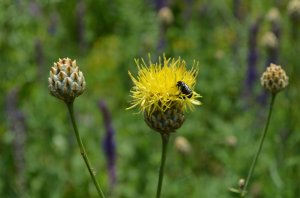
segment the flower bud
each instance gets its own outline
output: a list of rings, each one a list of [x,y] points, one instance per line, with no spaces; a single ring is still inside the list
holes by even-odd
[[[173,24],[172,23],[174,19],[174,17],[172,12],[170,8],[168,7],[164,7],[160,9],[158,13],[159,20],[160,20],[162,24],[167,25]]]
[[[287,12],[288,10],[288,14],[292,21],[296,22],[300,21],[300,1],[298,0],[292,0],[288,3]]]
[[[270,9],[266,16],[267,21],[269,21],[271,23],[279,23],[280,21],[280,14],[279,10],[275,7],[274,7]]]
[[[185,154],[190,154],[192,150],[191,146],[189,142],[186,138],[182,136],[178,136],[178,138],[177,136],[174,143],[175,145],[175,147],[179,153],[183,154],[187,155]]]
[[[278,48],[278,40],[276,36],[273,32],[269,31],[271,32],[266,32],[263,36],[261,42],[262,46],[266,48],[268,50],[274,50]]]
[[[242,189],[244,188],[245,184],[245,180],[246,179],[243,178],[239,179],[239,183],[238,181],[239,184],[239,188]]]
[[[271,63],[269,67],[267,67],[266,71],[262,74],[261,79],[261,85],[268,90],[274,94],[275,94],[285,88],[288,84],[288,77],[285,72],[281,67],[281,66]]]
[[[67,58],[62,58],[64,59],[59,59],[50,70],[50,77],[48,78],[49,86],[48,85],[51,95],[52,95],[68,103],[73,102],[75,98],[82,94],[84,92],[86,84],[85,79],[82,72],[80,71],[78,66],[76,64],[76,60],[72,61],[71,59]]]
[[[237,146],[237,141],[238,143],[237,137],[233,135],[230,135],[226,137],[225,141],[226,145],[233,148],[233,147]]]

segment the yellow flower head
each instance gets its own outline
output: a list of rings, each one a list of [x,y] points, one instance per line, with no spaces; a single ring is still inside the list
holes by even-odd
[[[129,71],[129,74],[134,84],[133,88],[131,89],[132,105],[128,109],[139,106],[141,112],[145,112],[149,115],[156,111],[164,112],[176,105],[176,106],[180,105],[185,109],[194,107],[192,105],[199,105],[202,103],[196,99],[202,97],[193,90],[196,82],[196,78],[199,70],[193,66],[191,70],[187,70],[185,61],[181,60],[180,58],[176,59],[166,58],[164,55],[163,62],[159,56],[159,63],[152,63],[150,59],[148,66],[143,59],[139,60],[135,60],[138,70],[138,75],[136,79]]]

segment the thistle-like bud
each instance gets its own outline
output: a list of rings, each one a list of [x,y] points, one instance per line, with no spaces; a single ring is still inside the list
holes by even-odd
[[[274,50],[278,48],[278,40],[276,36],[273,32],[269,31],[271,32],[266,32],[263,36],[261,40],[261,45],[267,49],[268,50]]]
[[[288,84],[288,76],[287,76],[285,71],[281,68],[281,66],[271,63],[269,67],[267,67],[266,71],[262,74],[261,79],[261,85],[268,90],[274,94],[275,94],[285,88]]]
[[[174,19],[174,17],[172,12],[170,8],[168,7],[164,7],[160,9],[158,13],[159,20],[160,20],[162,24],[167,25],[173,24],[172,23]]]
[[[174,106],[165,111],[157,110],[150,114],[149,112],[144,112],[144,119],[148,126],[156,131],[160,133],[166,133],[175,132],[175,130],[181,127],[185,120],[183,108],[182,106],[178,104],[179,105],[172,105]]]
[[[179,136],[177,137],[176,138],[174,142],[175,146],[175,147],[179,153],[184,154],[182,155],[187,155],[191,153],[192,149],[190,144],[188,140],[184,137],[183,136]]]
[[[287,10],[290,17],[292,21],[296,22],[300,21],[300,1],[298,0],[291,0],[288,4]]]
[[[245,185],[245,180],[246,179],[242,178],[238,180],[240,181],[238,182],[240,190],[241,189],[243,189]]]
[[[280,14],[279,10],[275,7],[274,7],[270,9],[266,16],[266,19],[271,23],[279,23],[280,21]]]
[[[237,146],[238,141],[236,136],[232,135],[230,135],[226,137],[225,142],[226,145],[233,148]]]
[[[79,69],[79,68],[76,63],[76,60],[72,61],[71,59],[67,58],[62,58],[64,59],[59,59],[50,70],[50,77],[48,78],[50,94],[68,103],[73,102],[75,98],[82,94],[84,92],[86,84],[85,79],[82,72]]]

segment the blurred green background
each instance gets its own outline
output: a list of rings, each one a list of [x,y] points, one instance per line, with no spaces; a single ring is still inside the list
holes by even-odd
[[[155,197],[161,147],[160,136],[147,127],[141,115],[134,110],[126,111],[130,100],[129,93],[132,83],[127,72],[138,73],[133,59],[143,57],[147,61],[149,52],[154,62],[159,55],[184,58],[190,68],[195,60],[199,62],[199,73],[195,90],[202,95],[203,105],[186,114],[186,122],[171,138],[168,152],[162,197],[225,197],[238,197],[227,190],[238,185],[238,179],[246,177],[266,119],[270,96],[260,86],[260,76],[270,62],[282,65],[290,78],[289,87],[277,96],[268,134],[249,189],[250,197],[294,198],[300,195],[299,181],[300,175],[300,102],[299,58],[300,48],[299,21],[300,11],[296,4],[291,6],[287,0],[252,1],[232,0],[184,0],[85,0],[70,1],[54,0],[0,0],[0,103],[2,112],[0,122],[0,197],[48,197],[52,198],[67,197],[96,197],[97,193],[80,154],[64,103],[49,95],[47,80],[50,67],[60,58],[68,57],[76,60],[87,80],[87,91],[75,101],[75,111],[81,135],[97,177],[107,197]],[[108,164],[103,145],[106,134],[105,123],[99,107],[100,100],[105,102],[111,117],[110,125],[114,130],[115,157],[112,164]],[[192,150],[184,153],[174,143],[177,136],[184,136],[189,142]],[[115,182],[110,176],[109,169],[115,172]]]

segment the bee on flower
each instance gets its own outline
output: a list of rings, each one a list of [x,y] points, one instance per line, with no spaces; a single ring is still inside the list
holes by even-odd
[[[144,114],[145,122],[153,129],[161,133],[167,133],[172,132],[181,127],[185,119],[184,116],[184,111],[188,109],[193,109],[193,105],[201,105],[201,102],[197,99],[201,97],[194,89],[196,82],[196,78],[198,73],[197,64],[194,63],[194,66],[189,70],[187,70],[185,61],[179,58],[177,59],[167,58],[164,56],[162,60],[160,57],[158,63],[152,63],[150,59],[148,66],[143,59],[135,61],[138,68],[138,73],[137,78],[133,76],[129,70],[129,74],[134,84],[131,90],[131,96],[132,98],[131,105],[128,109],[136,107]]]

